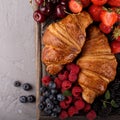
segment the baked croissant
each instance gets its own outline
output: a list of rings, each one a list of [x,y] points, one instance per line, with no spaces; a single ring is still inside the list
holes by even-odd
[[[106,36],[102,33],[100,31],[97,27],[93,27],[93,26],[89,28],[88,35],[86,42],[82,50],[82,54],[78,60],[77,63],[80,67],[81,69],[81,73],[80,71],[78,81],[80,85],[83,89],[82,96],[85,101],[89,103],[93,103],[94,99],[98,96],[104,93],[106,89],[108,84],[113,80],[114,80],[115,74],[116,76],[116,72],[117,62],[115,57],[111,52],[111,50]]]
[[[73,61],[79,53],[80,53],[85,41],[86,37],[86,29],[92,22],[92,20],[89,14],[88,13],[83,11],[84,12],[82,12],[78,14],[71,14],[69,15],[65,18],[58,22],[50,24],[47,28],[43,36],[42,41],[43,39],[43,44],[45,45],[42,51],[42,61],[47,67],[46,66],[46,71],[47,71],[51,74],[56,74],[62,69],[64,65]]]

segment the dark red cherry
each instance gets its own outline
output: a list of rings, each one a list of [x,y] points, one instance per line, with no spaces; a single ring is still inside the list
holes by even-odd
[[[67,6],[67,1],[65,0],[61,0],[60,3],[62,5]]]
[[[33,17],[35,21],[40,23],[45,21],[45,16],[39,11],[41,10],[38,10],[33,13]]]
[[[44,1],[45,0],[35,0],[35,1],[39,7]]]
[[[65,9],[66,11],[66,7],[63,5],[57,5],[56,9],[56,13],[57,17],[62,18],[64,18],[66,16]]]

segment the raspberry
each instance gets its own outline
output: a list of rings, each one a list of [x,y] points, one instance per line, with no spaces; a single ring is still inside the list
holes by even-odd
[[[63,93],[66,91],[63,87],[61,90],[62,94]]]
[[[79,97],[82,92],[82,88],[80,86],[76,86],[74,87],[73,87],[72,91],[72,95],[75,97]]]
[[[48,86],[48,85],[51,80],[50,76],[44,76],[42,79],[42,83],[46,86]]]
[[[55,84],[56,84],[56,88],[59,89],[61,88],[62,84],[61,80],[58,80],[60,79],[56,77],[54,80]]]
[[[63,112],[62,110],[59,116],[61,120],[62,118],[62,120],[68,117],[68,113],[67,112],[63,110]]]
[[[71,117],[76,114],[78,113],[78,112],[74,106],[70,106],[72,107],[68,108],[68,115]]]
[[[78,74],[80,70],[79,66],[75,64],[71,63],[66,66],[66,67],[68,71],[70,71],[75,74]]]
[[[71,83],[76,82],[77,78],[78,78],[76,74],[71,72],[70,73],[68,77],[69,81],[73,82]]]
[[[68,80],[68,73],[69,75],[68,71],[64,71],[63,74],[61,71],[58,75],[58,78],[62,81],[66,80],[67,78]]]
[[[67,102],[63,101],[59,101],[61,102],[59,104],[62,109],[67,109],[69,106],[70,105],[65,103]]]
[[[88,112],[86,116],[88,120],[94,120],[97,116],[95,111],[94,110],[90,110],[92,111]]]
[[[84,108],[84,112],[87,112],[91,109],[91,105],[87,103],[86,103]]]
[[[74,107],[78,110],[82,110],[85,106],[85,102],[82,100],[77,100],[74,105],[76,106]]]
[[[72,96],[67,96],[65,100],[65,102],[66,104],[70,104],[72,101]]]
[[[62,87],[65,91],[66,90],[70,89],[72,85],[70,81],[66,80],[64,82],[63,80]]]

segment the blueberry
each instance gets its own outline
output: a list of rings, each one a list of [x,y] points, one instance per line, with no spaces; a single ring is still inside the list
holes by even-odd
[[[48,97],[49,97],[50,93],[49,91],[45,91],[43,94],[43,96]]]
[[[52,102],[56,105],[58,105],[59,102],[56,100],[55,100]]]
[[[49,109],[48,110],[45,106],[44,111],[47,115],[49,115],[53,112]]]
[[[14,84],[15,87],[20,87],[21,85],[22,84],[18,81],[15,81]]]
[[[47,103],[51,103],[50,99],[48,98],[47,97],[45,101],[47,105]]]
[[[57,113],[51,113],[51,117],[57,117],[58,116]]]
[[[44,108],[44,106],[41,102],[38,107],[39,107],[40,110],[43,110]]]
[[[57,94],[58,91],[54,89],[51,89],[51,94],[54,94],[52,95]]]
[[[31,95],[30,94],[27,98],[28,102],[32,103],[35,102],[36,99],[35,96]]]
[[[32,86],[28,83],[24,83],[23,86],[22,86],[25,91],[31,90],[32,88]]]
[[[56,88],[56,84],[52,81],[51,81],[48,86],[49,86],[50,89],[52,89]]]
[[[40,89],[40,93],[44,93],[45,92],[47,88],[44,86],[43,85]]]
[[[49,102],[48,104],[47,102],[47,108],[49,109],[53,109],[54,105],[53,104]]]
[[[57,105],[53,108],[53,112],[55,112],[60,113],[61,111],[61,107],[60,109],[59,105]]]
[[[57,97],[58,102],[59,101],[63,101],[65,98],[62,94],[58,94]]]
[[[40,96],[40,102],[42,102],[46,99],[45,98],[44,96]]]
[[[51,100],[55,97],[52,95],[50,95],[49,98]]]
[[[22,103],[26,103],[27,101],[27,97],[25,96],[20,96],[19,101]]]

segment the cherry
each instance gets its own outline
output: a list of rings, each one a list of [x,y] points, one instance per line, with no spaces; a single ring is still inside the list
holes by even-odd
[[[40,12],[43,14],[48,16],[48,14],[49,16],[52,11],[52,6],[50,2],[47,2],[47,4],[46,2],[44,6],[44,4],[40,5]]]
[[[64,18],[66,16],[65,9],[66,11],[66,7],[62,5],[57,5],[56,9],[56,13],[57,17],[62,18]]]
[[[54,4],[58,4],[59,2],[59,0],[52,0],[50,1]]]
[[[39,7],[44,1],[45,0],[35,0],[35,1]]]
[[[60,3],[61,5],[66,6],[67,6],[67,4],[66,0],[61,0]]]
[[[40,23],[45,21],[45,16],[39,11],[41,10],[38,10],[33,13],[33,17],[35,21]]]

